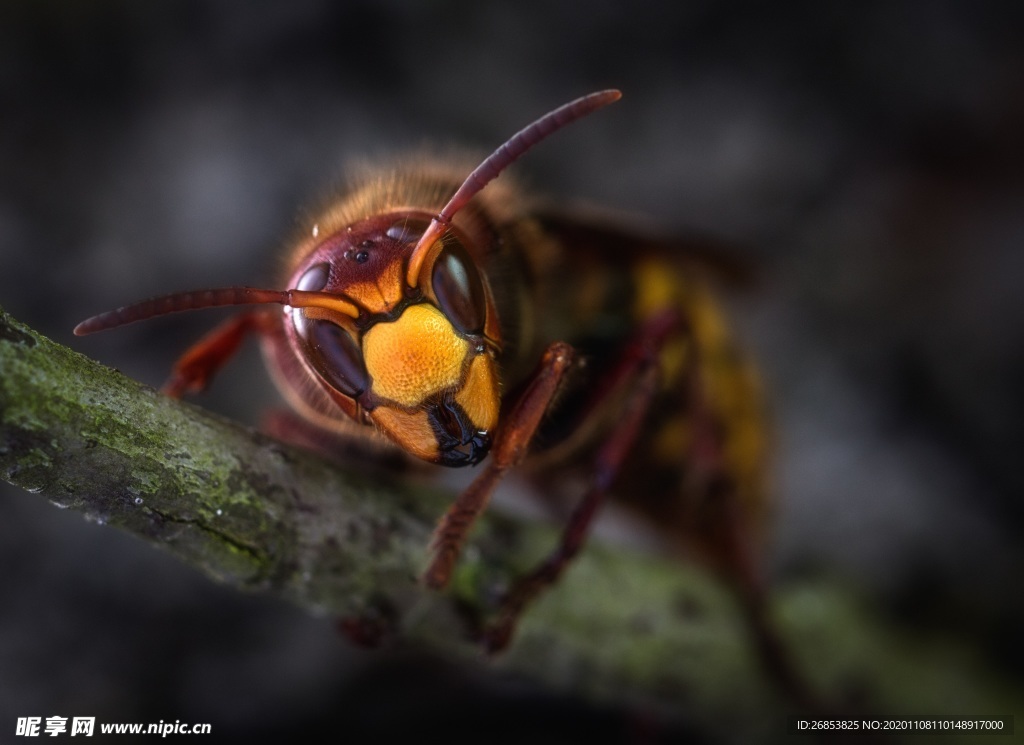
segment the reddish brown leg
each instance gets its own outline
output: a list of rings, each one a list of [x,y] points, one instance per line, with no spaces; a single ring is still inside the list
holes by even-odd
[[[594,483],[572,514],[555,551],[530,573],[518,579],[503,601],[497,619],[488,629],[485,635],[485,647],[492,653],[502,651],[510,641],[522,612],[543,590],[555,583],[583,546],[594,518],[603,502],[630,448],[637,438],[657,388],[658,372],[656,367],[649,366],[644,369],[630,398],[622,422],[600,450],[595,459]]]
[[[173,368],[171,376],[162,388],[163,393],[179,399],[183,394],[203,391],[213,374],[225,364],[236,352],[241,342],[246,335],[253,331],[260,332],[265,328],[266,314],[258,311],[249,311],[233,316],[207,333],[181,356]]]
[[[659,371],[657,366],[658,354],[666,338],[680,326],[677,313],[667,312],[653,318],[640,330],[637,341],[628,348],[622,361],[599,389],[605,397],[625,383],[632,384],[617,426],[595,455],[593,484],[572,514],[555,551],[531,572],[517,580],[502,602],[497,618],[485,633],[485,645],[490,653],[501,651],[509,644],[522,612],[545,589],[556,581],[583,547],[594,518],[605,499],[630,449],[640,434],[658,387]],[[594,400],[591,405],[599,405],[601,400]]]
[[[574,351],[567,343],[555,342],[547,349],[537,370],[497,434],[491,457],[484,470],[457,499],[442,518],[434,532],[431,544],[433,558],[423,577],[424,582],[433,589],[441,589],[447,585],[467,534],[476,518],[484,509],[494,488],[508,470],[518,465],[527,454],[529,445],[540,422],[572,361]]]

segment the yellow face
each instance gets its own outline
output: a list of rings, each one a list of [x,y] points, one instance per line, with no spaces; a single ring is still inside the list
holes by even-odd
[[[457,332],[447,318],[434,306],[425,303],[410,306],[393,322],[375,324],[363,336],[363,351],[370,382],[370,391],[378,405],[367,414],[381,431],[410,453],[426,460],[452,465],[475,463],[483,457],[490,443],[490,434],[497,423],[500,400],[494,360],[487,348],[479,349]]]
[[[500,389],[496,359],[499,349],[497,326],[490,292],[462,244],[456,240],[440,241],[424,265],[417,286],[407,288],[404,281],[411,245],[406,235],[418,236],[421,231],[407,230],[407,218],[399,222],[403,230],[394,230],[394,217],[372,219],[322,243],[310,256],[294,280],[296,290],[325,297],[291,309],[290,333],[310,373],[340,409],[357,421],[371,424],[402,449],[424,460],[450,466],[472,465],[488,453],[500,411]],[[356,311],[347,315],[331,306],[328,298],[342,298]]]

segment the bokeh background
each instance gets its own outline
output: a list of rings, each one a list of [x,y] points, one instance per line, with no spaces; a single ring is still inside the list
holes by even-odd
[[[545,143],[517,166],[518,177],[539,191],[641,214],[666,230],[700,229],[730,240],[758,277],[756,288],[731,297],[737,328],[760,361],[776,428],[774,486],[778,501],[771,566],[779,583],[820,572],[852,582],[892,622],[914,633],[950,635],[1008,679],[1022,683],[1024,476],[1020,455],[1024,412],[1024,7],[1018,3],[759,2],[515,2],[263,2],[8,0],[0,8],[0,305],[28,324],[147,383],[161,384],[177,353],[211,324],[211,316],[180,316],[81,341],[70,334],[77,320],[125,302],[177,289],[273,281],[278,247],[301,212],[342,179],[351,159],[456,143],[487,151],[535,116],[584,92],[613,85],[625,91],[623,102]],[[353,742],[394,732],[476,741],[484,727],[494,742],[626,739],[638,730],[623,712],[546,695],[523,681],[498,680],[432,660],[351,650],[328,620],[220,587],[140,542],[0,483],[0,731],[12,734],[16,716],[80,713],[108,721],[199,721],[239,737],[325,730]],[[251,425],[276,398],[251,348],[200,402]]]

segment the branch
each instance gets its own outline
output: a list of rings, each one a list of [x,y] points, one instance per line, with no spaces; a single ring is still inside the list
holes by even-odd
[[[30,330],[0,310],[0,473],[6,480],[99,522],[129,531],[232,587],[279,596],[314,612],[378,620],[398,639],[412,641],[453,657],[480,657],[470,619],[485,611],[501,583],[524,570],[553,546],[554,534],[548,527],[488,515],[480,522],[447,595],[429,592],[417,583],[430,533],[452,496],[423,486],[333,466],[185,403],[169,399]],[[781,731],[778,696],[760,675],[742,617],[730,594],[702,572],[677,563],[596,545],[583,552],[563,581],[526,614],[513,647],[491,665],[545,681],[551,688],[611,701],[659,706],[733,732]],[[785,635],[802,641],[795,650],[819,686],[833,690],[852,675],[870,689],[882,691],[881,707],[900,710],[905,701],[883,684],[896,668],[928,713],[944,711],[931,677],[950,657],[894,642],[899,630],[881,628],[848,592],[834,586],[802,587],[775,599]],[[972,671],[963,683],[977,700],[995,694],[983,672]],[[860,652],[850,656],[851,638]]]

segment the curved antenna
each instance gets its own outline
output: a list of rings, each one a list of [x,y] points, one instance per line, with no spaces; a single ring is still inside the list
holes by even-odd
[[[516,133],[475,168],[439,213],[433,219],[411,254],[407,271],[406,282],[409,287],[415,286],[423,263],[432,246],[445,232],[455,214],[501,172],[533,146],[565,126],[621,98],[621,91],[610,89],[593,93],[574,100],[546,114]]]
[[[222,306],[262,304],[278,304],[296,307],[314,307],[327,309],[355,318],[359,318],[359,310],[354,303],[335,294],[291,289],[283,291],[242,287],[229,287],[216,289],[182,292],[143,301],[99,314],[79,323],[74,330],[75,335],[82,336],[166,314]]]

